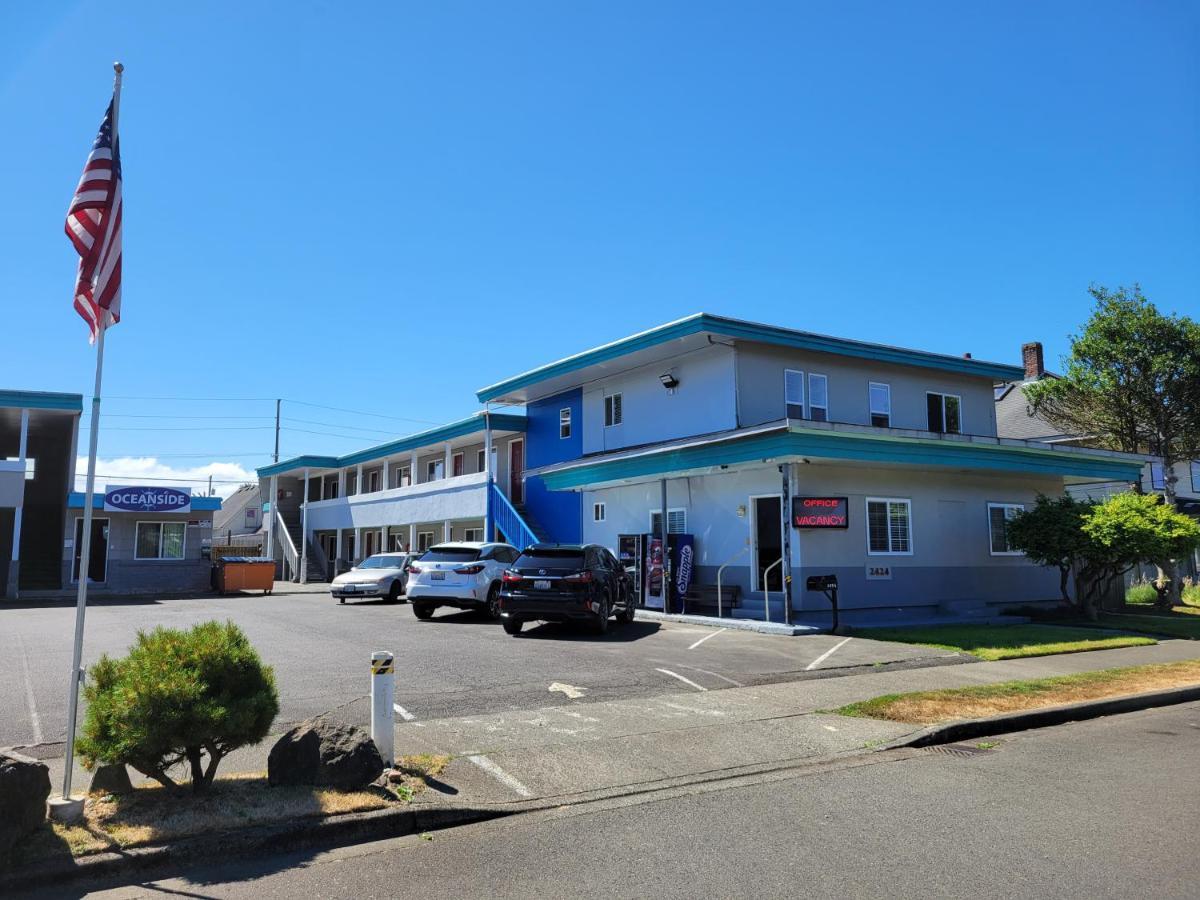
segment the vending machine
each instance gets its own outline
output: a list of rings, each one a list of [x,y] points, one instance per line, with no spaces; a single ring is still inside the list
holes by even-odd
[[[643,591],[643,573],[642,568],[644,536],[640,534],[620,534],[618,538],[617,557],[622,566],[632,575],[634,582],[634,595],[638,606],[644,606]]]
[[[662,611],[662,580],[664,576],[664,556],[661,535],[645,534],[641,535],[620,535],[618,539],[622,563],[628,567],[628,560],[636,559],[640,561],[635,570],[635,588],[640,606]],[[668,535],[666,559],[670,582],[668,612],[680,612],[685,610],[685,599],[690,588],[694,566],[694,536],[690,534],[673,534]]]

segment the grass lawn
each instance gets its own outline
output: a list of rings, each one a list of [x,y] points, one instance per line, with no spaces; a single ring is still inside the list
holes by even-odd
[[[885,695],[845,706],[834,711],[843,715],[926,725],[964,719],[979,718],[1010,712],[1139,693],[1200,683],[1200,659],[1181,662],[1109,669],[1079,674],[963,688]]]
[[[1133,631],[1196,640],[1200,640],[1200,607],[1187,605],[1174,607],[1170,614],[1153,613],[1149,611],[1132,613],[1101,613],[1099,624],[1128,631]]]
[[[1031,624],[1009,625],[966,625],[864,629],[855,633],[868,639],[925,645],[971,654],[985,660],[997,660],[1153,644],[1154,640],[1143,635],[1119,634],[1092,628]]]

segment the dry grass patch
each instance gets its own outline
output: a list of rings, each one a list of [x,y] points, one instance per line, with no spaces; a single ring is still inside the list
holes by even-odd
[[[906,723],[929,725],[958,720],[987,717],[1004,713],[1114,697],[1184,686],[1200,684],[1200,659],[1174,663],[1110,669],[1072,675],[964,688],[885,695],[843,707],[835,711],[844,715],[876,718]]]

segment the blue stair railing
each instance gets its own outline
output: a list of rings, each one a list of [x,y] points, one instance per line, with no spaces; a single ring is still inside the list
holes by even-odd
[[[495,482],[491,482],[489,486],[490,511],[496,528],[504,534],[506,540],[520,550],[539,542],[537,537]]]

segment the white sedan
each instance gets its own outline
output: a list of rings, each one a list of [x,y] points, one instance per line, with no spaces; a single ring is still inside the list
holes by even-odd
[[[331,586],[331,593],[343,604],[347,598],[364,598],[379,597],[395,603],[405,593],[408,577],[406,570],[414,555],[406,553],[386,553],[373,555],[361,561],[351,569],[335,578]]]
[[[429,619],[438,607],[444,606],[485,612],[492,618],[499,619],[499,594],[503,572],[521,555],[517,549],[509,544],[484,542],[448,542],[433,546],[410,565],[407,592],[415,616],[420,619]]]

